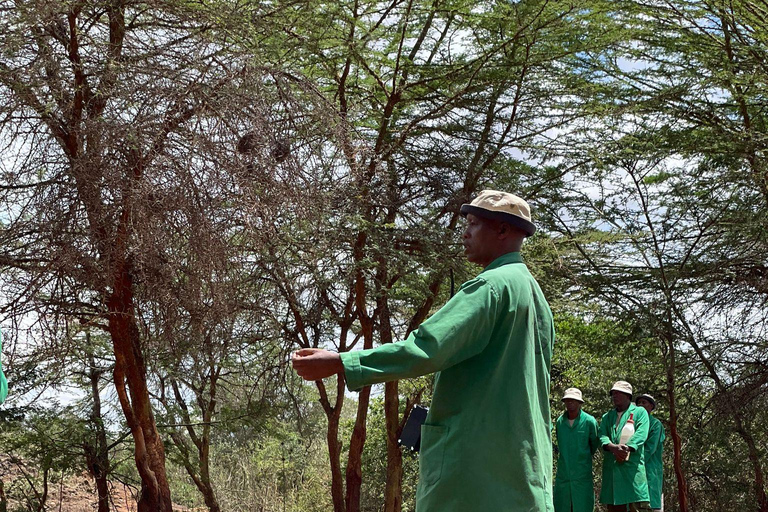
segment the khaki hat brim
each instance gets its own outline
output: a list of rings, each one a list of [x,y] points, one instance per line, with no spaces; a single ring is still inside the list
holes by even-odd
[[[459,212],[464,216],[470,213],[479,217],[506,222],[522,230],[528,234],[525,236],[532,236],[536,231],[536,226],[531,222],[521,217],[510,213],[490,210],[469,204],[463,204]]]

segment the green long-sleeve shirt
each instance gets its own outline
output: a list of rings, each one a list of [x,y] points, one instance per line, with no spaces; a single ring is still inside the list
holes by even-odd
[[[619,444],[621,432],[629,417],[633,417],[635,432],[626,444],[634,450],[627,461],[617,462],[611,452],[604,450],[604,457],[600,498],[601,503],[617,505],[649,501],[648,486],[645,469],[644,447],[648,435],[649,427],[648,412],[643,408],[632,403],[623,415],[620,422],[616,425],[617,415],[616,409],[612,409],[603,415],[600,425],[599,434],[600,442],[603,447],[610,443]]]
[[[557,419],[555,429],[559,455],[554,487],[554,504],[555,512],[593,512],[595,500],[592,472],[592,462],[593,456],[600,444],[597,436],[598,430],[598,424],[595,418],[584,411],[580,411],[579,416],[574,420],[573,425],[569,425],[567,415],[563,414]]]
[[[662,460],[663,442],[665,438],[665,431],[663,426],[658,419],[649,414],[649,433],[644,449],[646,472],[648,483],[651,508],[658,509],[662,507],[663,477],[663,464]]]
[[[366,385],[437,372],[431,406],[422,430],[419,479],[416,512],[464,512],[472,510],[487,512],[552,512],[551,476],[552,468],[550,410],[549,406],[550,362],[554,339],[554,330],[552,314],[540,288],[524,264],[519,253],[509,253],[493,261],[478,277],[463,284],[458,293],[404,341],[366,350],[343,353],[341,357],[349,390],[358,390]]]

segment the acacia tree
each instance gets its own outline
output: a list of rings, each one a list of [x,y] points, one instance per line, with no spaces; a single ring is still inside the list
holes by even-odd
[[[237,200],[247,196],[251,204],[265,193],[258,176],[236,159],[235,144],[246,127],[266,140],[273,140],[259,91],[276,82],[267,71],[250,68],[243,56],[204,36],[209,28],[204,12],[182,2],[37,2],[2,2],[0,10],[1,43],[5,50],[0,61],[0,139],[4,147],[0,243],[4,290],[10,302],[3,308],[14,315],[32,313],[46,325],[66,325],[73,320],[108,332],[115,353],[113,382],[134,443],[136,464],[143,484],[138,510],[171,511],[171,500],[165,469],[165,451],[153,414],[148,381],[148,356],[169,339],[149,336],[154,319],[149,304],[162,303],[169,280],[184,281],[183,264],[192,254],[204,259],[207,251],[237,235],[230,230],[216,231],[224,218],[233,226],[242,225],[246,209],[236,216]],[[193,223],[188,217],[203,203],[203,212],[218,211],[217,218]],[[256,164],[275,156],[268,143],[266,151],[252,156]],[[184,238],[191,223],[198,236]]]

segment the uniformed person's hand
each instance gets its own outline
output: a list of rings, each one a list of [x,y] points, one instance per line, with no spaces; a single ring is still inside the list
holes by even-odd
[[[629,447],[625,444],[616,445],[616,451],[613,453],[617,461],[622,462],[626,461],[629,457],[630,451]]]
[[[306,380],[311,381],[316,381],[343,372],[343,367],[340,356],[338,353],[316,348],[307,348],[295,352],[292,357],[292,365],[297,374]]]
[[[626,444],[618,444],[608,443],[605,447],[605,449],[611,452],[614,456],[617,461],[622,462],[626,459],[630,451]]]

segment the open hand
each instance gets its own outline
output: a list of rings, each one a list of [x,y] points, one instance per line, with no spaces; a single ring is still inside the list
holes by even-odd
[[[329,376],[343,372],[343,367],[340,356],[338,353],[316,348],[308,348],[299,350],[292,355],[292,365],[297,374],[306,380],[311,381],[320,380]]]

